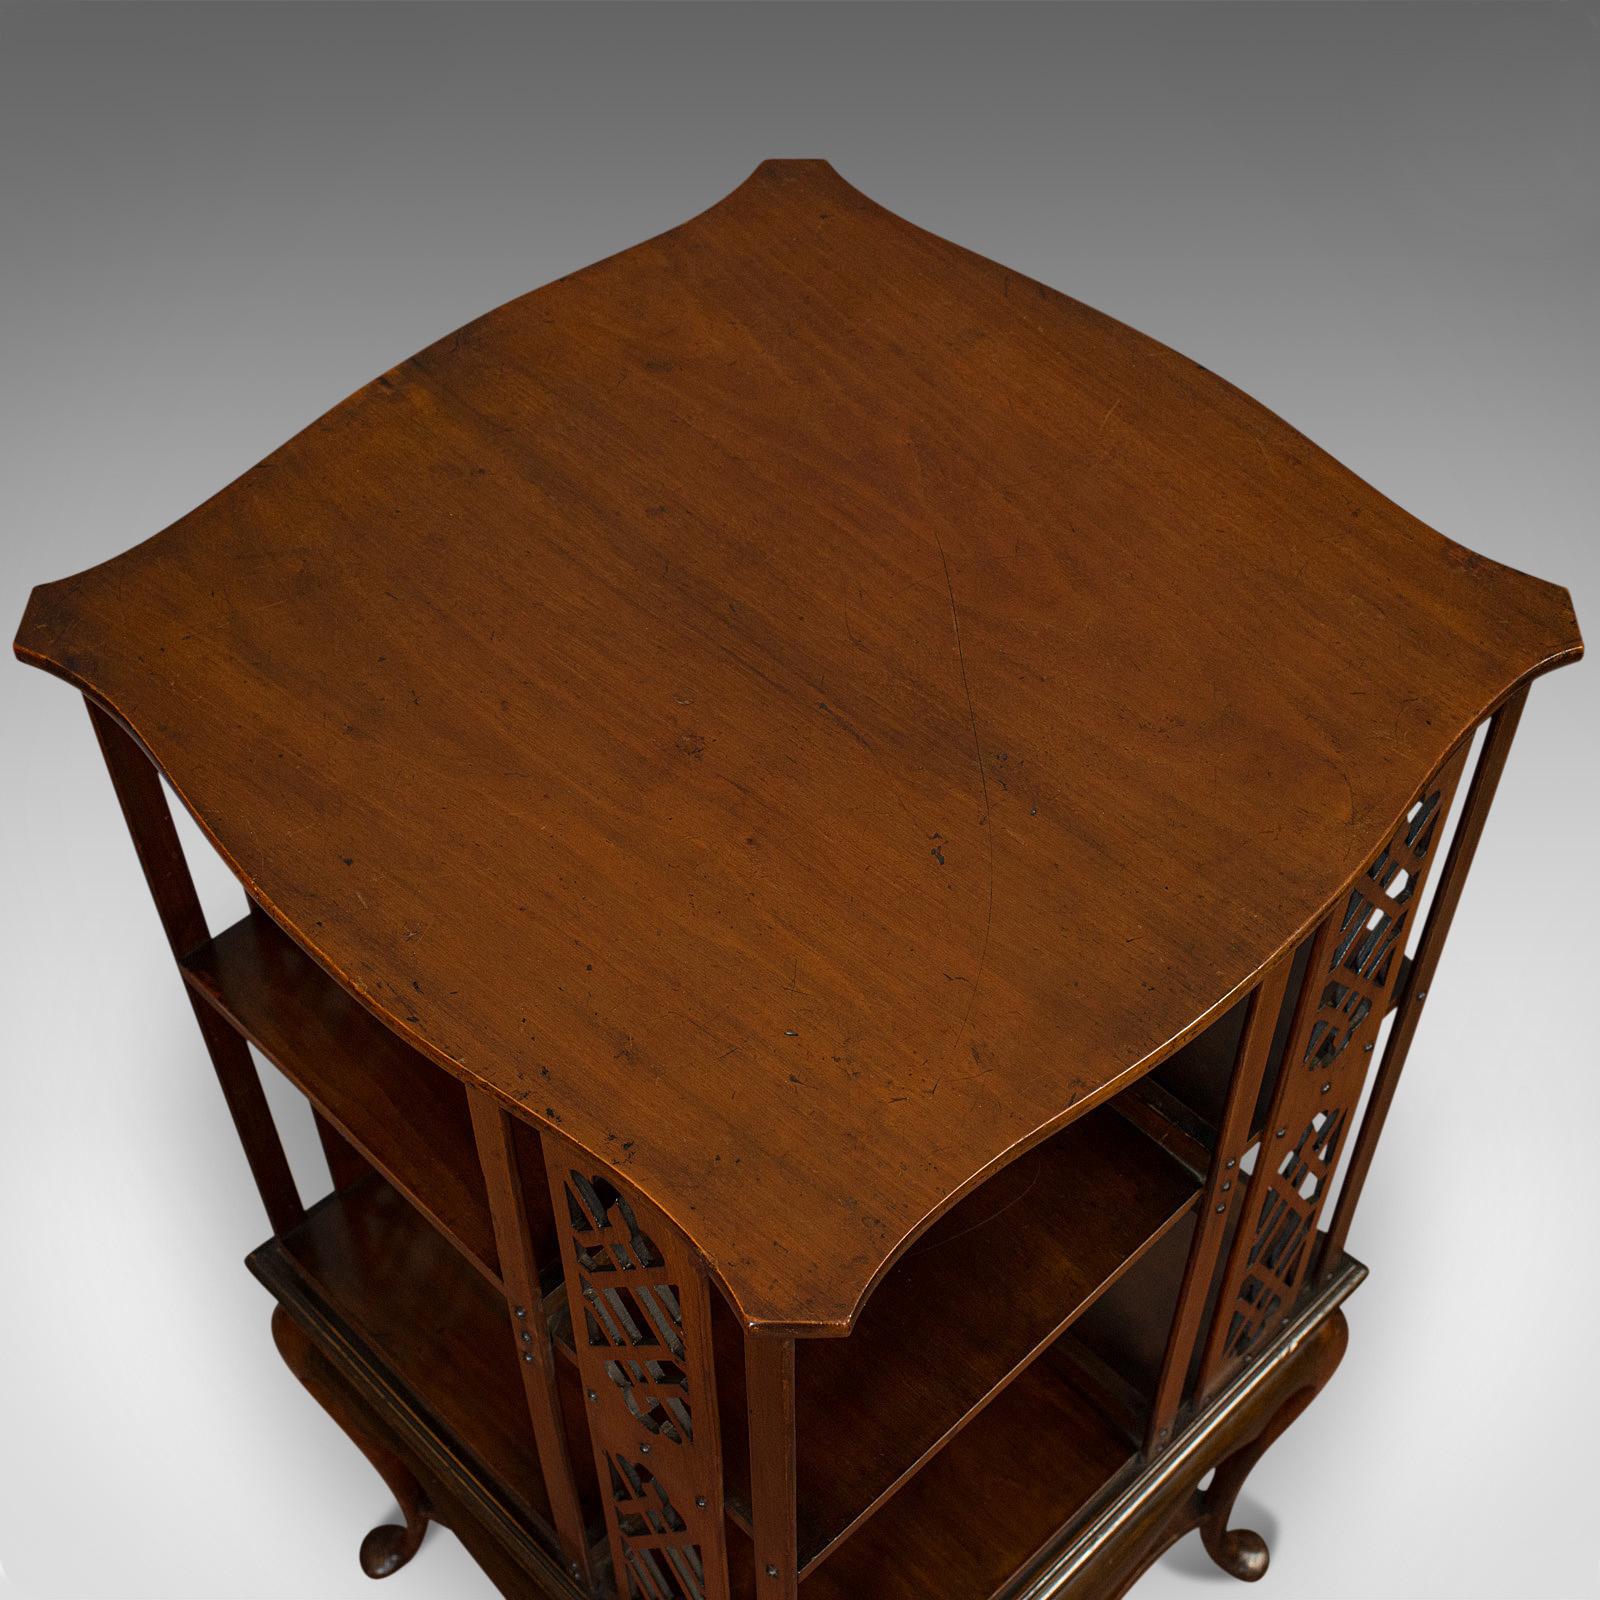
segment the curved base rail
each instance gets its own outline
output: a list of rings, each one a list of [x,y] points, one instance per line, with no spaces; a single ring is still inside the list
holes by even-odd
[[[1308,1300],[1274,1343],[1154,1459],[1135,1461],[1092,1516],[1006,1590],[1001,1600],[1113,1600],[1126,1594],[1155,1561],[1179,1540],[1197,1529],[1209,1555],[1226,1573],[1253,1583],[1266,1573],[1271,1558],[1264,1538],[1251,1530],[1229,1528],[1235,1501],[1252,1469],[1275,1441],[1309,1405],[1337,1369],[1348,1345],[1348,1326],[1340,1305],[1365,1277],[1367,1269],[1346,1257],[1318,1294]]]

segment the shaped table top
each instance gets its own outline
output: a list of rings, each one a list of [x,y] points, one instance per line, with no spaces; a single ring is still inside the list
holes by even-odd
[[[1582,651],[1567,592],[1470,553],[1394,506],[1262,407],[1184,357],[1040,284],[904,223],[815,161],[779,161],[686,225],[494,310],[374,381],[166,531],[105,564],[34,592],[15,649],[99,700],[138,737],[252,894],[353,994],[431,1058],[614,1165],[686,1230],[751,1326],[842,1333],[882,1271],[923,1227],[984,1175],[1150,1067],[1238,996],[1340,893],[1450,748],[1520,682]]]

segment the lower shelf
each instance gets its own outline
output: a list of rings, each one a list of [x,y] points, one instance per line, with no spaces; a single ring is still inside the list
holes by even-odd
[[[557,1547],[503,1300],[380,1176],[372,1175],[312,1207],[301,1226],[252,1253],[248,1267],[293,1313],[322,1319],[372,1360],[396,1395],[396,1404],[441,1441],[443,1448],[549,1550]],[[586,1422],[575,1374],[562,1372],[561,1397],[571,1452],[594,1539],[603,1539],[604,1526],[589,1464]]]
[[[803,1572],[829,1561],[937,1452],[950,1446],[990,1402],[1192,1210],[1198,1192],[1191,1176],[1154,1143],[1108,1110],[1092,1112],[1017,1160],[946,1215],[913,1246],[877,1288],[848,1338],[802,1342],[796,1353],[799,1550]],[[740,1483],[744,1463],[730,1450],[729,1482]]]
[[[1251,1440],[1269,1436],[1287,1403],[1297,1409],[1339,1361],[1345,1330],[1336,1309],[1365,1271],[1346,1258],[1218,1403],[1187,1423],[1166,1455],[1145,1463],[1110,1385],[1075,1331],[1060,1338],[1022,1371],[800,1583],[800,1600],[972,1600],[1055,1592],[1063,1560],[1078,1564],[1067,1591],[1077,1600],[1117,1593],[1167,1544],[1201,1522],[1224,1566],[1247,1544],[1222,1539],[1237,1482],[1208,1498],[1197,1486],[1227,1458],[1252,1461]],[[248,1264],[385,1434],[421,1484],[436,1520],[454,1529],[498,1587],[507,1594],[582,1600],[581,1590],[559,1561],[503,1300],[491,1286],[375,1173],[318,1203],[297,1228],[255,1251]],[[560,1363],[560,1398],[599,1591],[610,1593],[609,1559],[575,1371]],[[751,1541],[730,1524],[729,1563],[734,1600],[760,1600]],[[349,1411],[308,1384],[337,1418]]]
[[[1038,1550],[1078,1517],[1135,1455],[1130,1438],[1086,1396],[1066,1359],[1052,1351],[1016,1380],[801,1585],[802,1600],[985,1600],[1030,1564]]]

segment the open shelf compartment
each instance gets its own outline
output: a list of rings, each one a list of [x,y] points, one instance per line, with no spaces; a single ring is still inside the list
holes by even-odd
[[[190,953],[180,964],[187,984],[296,1085],[335,1127],[492,1282],[498,1283],[498,1260],[486,1192],[463,1085],[405,1044],[372,1016],[262,913],[255,911]]]
[[[1039,1551],[1085,1514],[1136,1455],[1137,1446],[1115,1418],[1103,1411],[1062,1348],[1054,1346],[1034,1362],[799,1587],[802,1600],[971,1600],[996,1594],[1035,1560]]]
[[[552,1519],[503,1298],[375,1172],[312,1206],[299,1226],[255,1250],[247,1265],[274,1295],[290,1304],[308,1304],[358,1342],[392,1394],[539,1542],[555,1551]],[[589,1461],[584,1405],[574,1372],[558,1373],[558,1398],[591,1538],[603,1542],[604,1523]]]
[[[889,1514],[882,1506],[911,1480],[936,1469],[942,1451],[1130,1267],[1192,1208],[1198,1189],[1190,1172],[1125,1120],[1103,1110],[1088,1114],[1004,1169],[940,1219],[900,1260],[873,1293],[849,1338],[799,1341],[796,1354],[799,1554],[802,1574],[814,1571],[864,1523]],[[748,1518],[748,1461],[742,1425],[724,1429],[730,1512]],[[737,1329],[730,1326],[717,1354],[723,1416],[744,1419]]]

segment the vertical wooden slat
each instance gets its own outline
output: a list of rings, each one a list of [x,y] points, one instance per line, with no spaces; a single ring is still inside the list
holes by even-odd
[[[1303,1038],[1308,1019],[1315,1010],[1338,921],[1337,914],[1331,914],[1316,931],[1305,973],[1295,1001],[1294,1013],[1286,1040],[1284,1060],[1263,1135],[1262,1148],[1257,1153],[1254,1172],[1278,1158],[1274,1141],[1290,1091],[1292,1074],[1300,1067],[1294,1055],[1297,1042]],[[1213,1388],[1222,1365],[1222,1351],[1232,1311],[1229,1287],[1240,1279],[1246,1259],[1254,1241],[1252,1214],[1257,1202],[1257,1185],[1252,1177],[1237,1199],[1241,1210],[1221,1280],[1220,1291],[1200,1363],[1196,1390],[1203,1395]]]
[[[798,1568],[795,1378],[795,1340],[745,1334],[745,1356],[753,1527],[758,1597],[762,1600],[797,1600]]]
[[[563,1556],[572,1575],[587,1584],[592,1579],[583,1521],[556,1388],[555,1355],[542,1305],[540,1275],[526,1209],[526,1197],[506,1110],[485,1094],[469,1089],[467,1093],[480,1161],[484,1174],[501,1272],[543,1478]]]
[[[1388,838],[1330,910],[1317,934],[1297,1000],[1267,1126],[1242,1199],[1240,1220],[1222,1277],[1200,1369],[1200,1389],[1209,1394],[1225,1374],[1266,1347],[1318,1270],[1320,1213],[1348,1142],[1383,1018],[1388,1012],[1414,910],[1421,902],[1468,749],[1464,739],[1417,794]]]
[[[1239,1165],[1248,1147],[1251,1123],[1294,958],[1291,949],[1269,969],[1251,995],[1206,1182],[1198,1204],[1197,1219],[1150,1418],[1145,1450],[1151,1454],[1168,1440],[1181,1398],[1230,1213],[1245,1192]]]
[[[88,711],[126,823],[172,953],[179,961],[207,939],[207,927],[155,767],[129,734],[108,714],[86,699]],[[252,1058],[244,1040],[184,986],[270,1222],[276,1234],[288,1232],[303,1219],[303,1208]]]
[[[1330,1268],[1343,1254],[1349,1228],[1395,1093],[1469,871],[1529,693],[1524,686],[1491,719],[1435,895],[1393,1023],[1322,1252],[1324,1269]]]
[[[328,1164],[333,1190],[338,1191],[347,1188],[372,1170],[371,1165],[313,1105],[312,1110],[315,1127]]]

